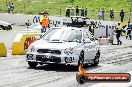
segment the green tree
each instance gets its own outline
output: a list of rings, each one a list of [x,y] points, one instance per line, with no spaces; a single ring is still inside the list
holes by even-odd
[[[70,3],[74,3],[74,0],[70,0]]]

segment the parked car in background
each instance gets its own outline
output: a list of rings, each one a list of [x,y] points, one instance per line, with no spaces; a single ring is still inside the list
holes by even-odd
[[[12,30],[12,27],[10,23],[4,21],[0,21],[0,30]]]

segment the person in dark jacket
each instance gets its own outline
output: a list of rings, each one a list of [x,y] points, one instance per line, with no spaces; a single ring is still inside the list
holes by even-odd
[[[128,22],[128,25],[126,38],[127,39],[129,35],[129,37],[131,41],[131,36],[132,24],[131,26],[130,22]]]
[[[8,13],[12,12],[11,11],[11,3],[9,2],[7,6],[8,10]]]
[[[102,20],[104,20],[104,8],[102,8],[101,12],[102,10]]]
[[[79,16],[79,9],[77,5],[76,8],[76,16]]]
[[[28,29],[31,24],[29,20],[25,23],[25,24]]]
[[[110,11],[110,16],[112,22],[114,19],[114,12],[112,8]]]
[[[84,8],[82,6],[81,11],[81,16],[84,16]]]
[[[87,17],[87,11],[88,13],[87,8],[85,8],[85,9],[84,13],[85,12],[84,16]]]
[[[14,4],[12,2],[10,9],[11,7],[10,11],[14,14]]]
[[[122,23],[124,18],[124,13],[123,8],[120,13],[121,21]]]
[[[67,9],[66,7],[66,17],[70,17],[70,4]]]
[[[120,38],[122,31],[122,26],[121,28],[120,23],[118,23],[118,26],[116,28],[116,33],[117,45],[121,45],[122,44],[122,40],[121,42]]]

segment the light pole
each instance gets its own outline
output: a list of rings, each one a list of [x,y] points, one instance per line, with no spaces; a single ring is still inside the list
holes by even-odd
[[[132,0],[130,0],[131,2],[130,7],[129,18],[129,23],[131,21],[130,18],[131,20],[131,16],[132,4]]]
[[[6,6],[7,4],[7,0],[6,1]]]
[[[6,1],[6,6],[7,4],[7,0]]]

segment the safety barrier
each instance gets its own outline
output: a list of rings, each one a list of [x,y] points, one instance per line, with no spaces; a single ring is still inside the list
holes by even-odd
[[[42,33],[38,33],[34,34],[28,33],[29,34],[25,33],[27,34],[21,33],[19,34],[17,34],[12,46],[12,54],[15,55],[22,55],[26,54],[28,48],[30,44],[36,40],[35,36],[39,36],[43,34]]]
[[[107,36],[100,36],[99,39],[99,44],[102,45],[109,45],[109,37]]]
[[[4,43],[2,42],[0,42],[0,57],[6,57],[7,55],[7,50]]]

